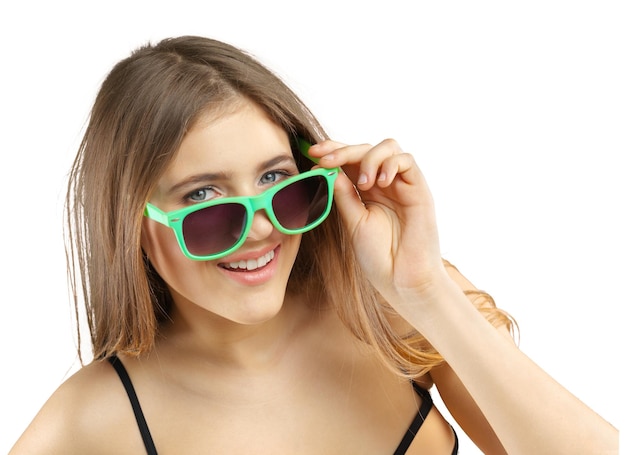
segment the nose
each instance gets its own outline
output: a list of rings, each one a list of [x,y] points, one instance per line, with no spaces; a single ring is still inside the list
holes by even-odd
[[[272,223],[268,217],[266,211],[261,209],[256,211],[253,216],[252,223],[247,238],[253,240],[261,240],[266,238],[272,234],[274,227]]]

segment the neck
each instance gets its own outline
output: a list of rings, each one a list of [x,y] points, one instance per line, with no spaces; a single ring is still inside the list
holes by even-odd
[[[284,302],[279,312],[267,321],[254,324],[241,324],[224,318],[193,304],[185,305],[174,305],[170,322],[166,323],[161,331],[159,346],[171,352],[182,360],[186,358],[196,365],[204,365],[242,371],[261,371],[273,367],[285,357],[286,352],[292,344],[291,340],[311,321],[311,309],[301,296],[286,295]]]

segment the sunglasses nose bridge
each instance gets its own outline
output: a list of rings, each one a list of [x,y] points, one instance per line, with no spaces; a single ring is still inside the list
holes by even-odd
[[[277,224],[276,223],[272,207],[272,203],[274,192],[272,191],[266,191],[257,195],[249,197],[248,200],[250,211],[250,218],[249,223],[253,223],[252,222],[255,216],[258,211],[264,211],[266,216],[273,225]]]
[[[250,210],[250,214],[253,216],[260,210],[267,210],[268,205],[271,205],[271,197],[267,197],[265,192],[259,194],[248,198],[248,202]]]

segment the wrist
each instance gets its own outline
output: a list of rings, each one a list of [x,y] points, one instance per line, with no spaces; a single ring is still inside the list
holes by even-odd
[[[390,303],[402,317],[425,336],[442,325],[446,319],[456,317],[466,309],[473,307],[459,286],[442,267],[442,273],[434,273],[416,286],[399,290],[396,299]]]

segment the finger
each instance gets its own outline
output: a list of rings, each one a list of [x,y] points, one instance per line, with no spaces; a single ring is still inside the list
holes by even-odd
[[[360,197],[357,190],[350,179],[342,172],[336,180],[334,188],[334,202],[338,209],[345,223],[349,233],[353,233],[364,216],[367,216],[367,210]]]
[[[312,157],[319,158],[319,165],[326,168],[341,167],[343,172],[355,183],[358,179],[359,171],[359,163],[363,155],[373,147],[369,144],[353,145],[347,145],[336,141],[326,140],[311,146],[308,152]]]
[[[360,162],[362,158],[373,147],[369,144],[347,145],[335,141],[327,140],[311,146],[309,150],[309,154],[320,159],[320,163],[325,167],[343,165],[352,163],[352,164]]]
[[[404,153],[397,142],[391,139],[386,139],[374,147],[369,144],[351,145],[346,145],[332,141],[324,141],[312,147],[309,152],[312,156],[316,156],[320,157],[320,165],[327,167],[341,167],[355,184],[361,189],[366,190],[371,188],[376,182],[382,163],[390,157],[397,154]]]
[[[387,139],[368,150],[364,155],[357,157],[353,156],[359,152],[357,150],[351,151],[354,159],[360,159],[360,164],[359,173],[356,182],[360,190],[367,190],[373,187],[379,180],[386,181],[390,172],[395,175],[397,171],[397,162],[392,158],[398,155],[404,153],[397,142],[391,139]],[[384,165],[387,161],[387,169],[384,169]]]
[[[345,147],[346,145],[335,141],[325,140],[310,146],[308,153],[311,157],[316,158],[320,165],[327,168],[332,167],[339,167],[336,165],[337,159],[336,161],[337,156],[334,152],[338,149]]]
[[[421,174],[413,156],[407,152],[390,156],[381,163],[377,175],[375,184],[380,187],[383,188],[387,187],[392,184],[397,177],[401,178],[406,183],[411,184],[415,184],[419,182]]]
[[[309,149],[308,153],[317,158],[322,158],[326,155],[331,153],[335,150],[346,146],[346,144],[331,140],[325,140],[312,145]]]

